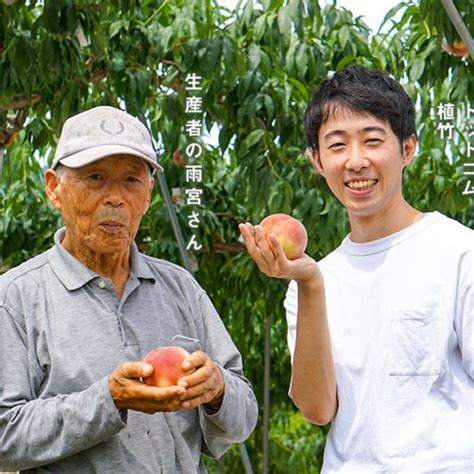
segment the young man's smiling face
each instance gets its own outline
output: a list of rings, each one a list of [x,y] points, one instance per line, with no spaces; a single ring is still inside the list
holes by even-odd
[[[416,146],[416,138],[414,134],[402,142],[402,146],[388,123],[368,114],[358,113],[338,105],[331,112],[319,131],[319,151],[312,151],[312,162],[319,173],[326,178],[329,187],[342,204],[346,207],[350,218],[356,217],[384,217],[403,203],[402,188],[402,172],[404,167],[408,165],[413,157]]]

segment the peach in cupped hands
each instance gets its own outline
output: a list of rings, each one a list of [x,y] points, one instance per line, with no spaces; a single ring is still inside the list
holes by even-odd
[[[176,346],[165,346],[156,348],[149,352],[145,357],[143,362],[153,365],[154,370],[150,376],[143,378],[143,382],[149,386],[166,387],[176,385],[181,377],[188,375],[195,370],[188,371],[182,370],[182,362],[191,355],[183,348]]]
[[[300,221],[286,214],[279,213],[265,217],[259,225],[262,229],[264,236],[268,239],[269,234],[274,234],[281,246],[287,258],[291,260],[302,257],[306,248],[308,239],[306,229]]]

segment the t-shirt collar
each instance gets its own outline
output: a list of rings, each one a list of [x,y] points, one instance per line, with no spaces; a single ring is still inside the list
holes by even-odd
[[[54,235],[54,246],[47,251],[48,259],[54,272],[67,289],[71,291],[82,287],[94,279],[103,277],[89,268],[78,260],[65,249],[61,242],[65,234],[66,228],[64,227],[57,230]],[[137,245],[133,242],[130,250],[131,270],[130,278],[134,274],[138,279],[148,279],[156,282],[156,278],[148,266],[144,257],[138,250]]]
[[[344,238],[341,244],[341,247],[344,252],[351,255],[360,256],[369,255],[384,251],[394,246],[419,233],[432,224],[441,217],[440,213],[436,211],[424,214],[424,217],[408,227],[388,236],[370,242],[362,243],[357,243],[350,240],[350,234]]]

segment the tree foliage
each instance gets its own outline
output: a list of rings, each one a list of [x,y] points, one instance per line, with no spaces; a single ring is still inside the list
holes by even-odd
[[[322,179],[314,174],[306,160],[302,117],[313,90],[332,71],[353,63],[385,69],[402,81],[417,105],[417,122],[420,140],[419,152],[405,175],[405,194],[410,203],[424,211],[437,209],[473,227],[474,222],[473,201],[462,195],[466,180],[462,169],[466,160],[467,120],[457,119],[454,139],[445,144],[436,128],[436,107],[443,102],[453,102],[463,114],[463,103],[474,98],[472,60],[449,55],[441,49],[440,24],[422,2],[403,2],[385,17],[388,23],[399,9],[403,15],[388,34],[372,33],[361,19],[335,4],[322,8],[313,0],[266,0],[241,2],[235,11],[229,11],[208,0],[119,0],[96,3],[46,0],[10,5],[0,3],[0,144],[7,146],[0,193],[0,218],[1,260],[4,270],[47,248],[60,221],[44,197],[42,172],[51,161],[62,124],[68,116],[96,105],[111,104],[135,114],[144,113],[151,126],[170,188],[185,188],[185,174],[180,159],[189,140],[184,130],[186,120],[184,78],[189,71],[203,76],[203,118],[207,132],[218,129],[216,144],[208,140],[202,161],[204,173],[203,217],[199,230],[204,249],[195,256],[199,266],[196,276],[209,293],[243,355],[246,371],[262,402],[263,345],[265,318],[272,317],[272,405],[274,426],[284,426],[277,414],[294,412],[287,396],[290,369],[281,303],[287,283],[263,277],[244,251],[236,225],[243,221],[258,222],[266,215],[277,212],[290,213],[304,222],[310,237],[308,253],[318,259],[334,249],[348,231],[347,216]],[[137,238],[146,253],[180,263],[176,244],[162,197],[157,192]],[[304,432],[309,437],[324,437],[325,430],[317,427],[303,428],[288,414],[285,438],[273,430],[271,472],[286,472],[282,445],[300,455],[302,472],[316,471],[321,461],[320,453],[313,461],[292,433]],[[181,201],[174,203],[183,231],[190,236],[186,216],[192,209]],[[251,439],[251,455],[254,466],[260,462],[261,428]],[[468,13],[469,1],[458,2]]]

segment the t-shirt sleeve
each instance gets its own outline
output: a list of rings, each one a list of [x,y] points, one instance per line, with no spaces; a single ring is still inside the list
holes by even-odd
[[[462,363],[464,368],[473,380],[474,378],[474,291],[473,293],[474,279],[473,253],[471,250],[464,258],[461,266],[460,277],[461,282],[457,300],[455,318],[455,330],[457,335],[459,347],[462,355]]]
[[[297,285],[296,281],[292,280],[289,284],[285,297],[284,302],[284,306],[286,315],[287,327],[287,341],[290,354],[292,363],[294,356],[296,341],[296,328],[298,308],[298,296]]]

